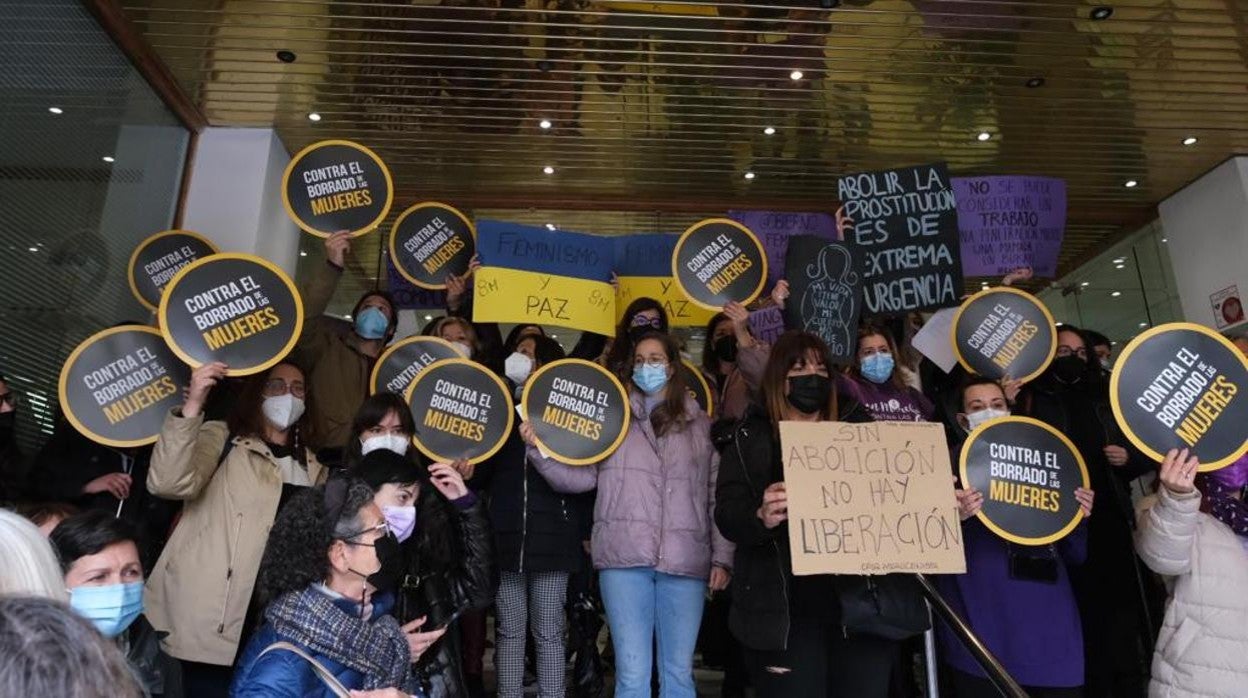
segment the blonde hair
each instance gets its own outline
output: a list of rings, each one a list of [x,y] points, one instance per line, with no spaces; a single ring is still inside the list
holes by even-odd
[[[9,510],[0,509],[0,558],[4,563],[0,568],[0,595],[37,596],[64,602],[68,600],[68,595],[59,563],[50,542],[43,536],[32,522]]]

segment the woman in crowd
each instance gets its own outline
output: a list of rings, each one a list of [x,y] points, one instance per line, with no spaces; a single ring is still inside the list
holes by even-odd
[[[297,491],[325,480],[326,471],[307,447],[305,401],[311,399],[302,370],[285,360],[267,371],[248,378],[229,422],[203,421],[202,407],[214,385],[225,375],[226,367],[219,363],[208,363],[194,370],[185,404],[167,416],[153,455],[146,486],[155,495],[184,501],[182,516],[148,581],[148,618],[157,630],[167,633],[162,642],[163,650],[182,661],[185,691],[188,696],[223,696],[228,688],[232,665],[241,642],[267,533],[283,503]]]
[[[754,340],[748,328],[748,312],[741,304],[732,303],[730,308],[713,316],[706,326],[706,340],[703,348],[702,368],[714,387],[718,396],[716,420],[734,423],[743,417],[751,401],[751,395],[757,383],[757,375],[752,382],[738,364],[739,357],[743,359],[751,349],[760,349],[761,363],[765,363],[768,347]]]
[[[372,448],[348,473],[374,489],[374,499],[398,544],[398,555],[392,560],[383,559],[383,580],[397,592],[397,606],[394,614],[401,624],[423,619],[427,627],[448,627],[447,637],[421,659],[416,668],[417,677],[428,698],[458,698],[469,694],[462,671],[457,617],[464,611],[486,609],[494,598],[493,563],[490,529],[482,502],[468,490],[461,475],[449,465],[440,463],[424,468],[418,462],[387,447]],[[370,398],[370,403],[385,395],[403,403],[395,394],[383,393]],[[405,428],[411,428],[411,413],[404,408]]]
[[[320,401],[310,412],[312,439],[310,444],[327,464],[336,467],[340,460],[339,448],[345,443],[354,410],[365,399],[375,359],[394,336],[397,329],[397,315],[393,299],[386,291],[374,290],[363,294],[352,309],[350,324],[324,315],[344,271],[346,256],[350,249],[351,234],[341,230],[324,241],[326,263],[315,267],[302,291],[305,313],[305,324],[297,346],[297,357],[308,369],[306,382],[311,393],[335,398]]]
[[[455,316],[448,316],[436,321],[430,335],[443,339],[453,345],[462,358],[470,359],[479,361],[482,357],[476,331],[472,323],[463,318]]]
[[[961,514],[967,573],[959,575],[936,575],[932,578],[948,603],[966,620],[975,634],[1033,698],[1079,698],[1084,678],[1083,637],[1079,614],[1067,567],[1083,564],[1087,551],[1087,524],[1082,522],[1066,537],[1053,545],[1025,546],[1010,543],[988,530],[975,516],[983,505],[983,494],[973,488],[955,490]],[[937,626],[943,658],[950,668],[957,698],[996,698],[1000,694],[956,636],[943,623]],[[994,380],[980,377],[968,380],[960,391],[960,410],[955,419],[967,435],[987,420],[1010,415],[1004,389]],[[1079,487],[1075,493],[1085,518],[1092,511],[1093,492]],[[954,447],[955,461],[961,447]]]
[[[49,539],[58,554],[64,574],[64,585],[70,592],[70,606],[83,617],[91,621],[104,637],[114,640],[123,651],[146,696],[181,696],[180,673],[177,663],[161,651],[157,634],[142,615],[144,570],[140,559],[136,532],[130,523],[102,511],[92,510],[68,518],[55,528]]]
[[[265,624],[250,641],[240,659],[231,694],[237,698],[260,697],[333,697],[330,678],[345,689],[372,691],[396,689],[407,695],[421,691],[411,666],[446,630],[419,632],[422,620],[402,625],[389,612],[393,609],[394,595],[378,588],[378,574],[384,571],[393,540],[370,487],[354,478],[335,478],[323,487],[309,488],[297,495],[278,517],[269,536],[259,581],[265,600]]]
[[[62,601],[67,599],[66,591],[55,552],[47,540],[34,524],[17,514],[5,509],[0,509],[0,559],[3,563],[0,567],[0,596],[40,596]]]
[[[896,359],[898,352],[895,341],[887,329],[865,323],[858,331],[857,352],[854,363],[847,374],[837,375],[837,386],[839,391],[865,407],[875,421],[932,421],[935,412],[932,403],[919,391],[908,384],[897,366]]]
[[[761,383],[762,405],[751,410],[724,452],[716,498],[715,519],[726,537],[736,543],[734,601],[730,614],[730,628],[746,649],[746,665],[759,698],[823,698],[827,695],[880,698],[888,695],[891,673],[899,651],[897,642],[868,636],[847,636],[841,624],[835,576],[792,576],[787,527],[787,497],[783,475],[779,434],[779,421],[872,421],[863,406],[837,391],[830,371],[831,363],[827,346],[814,334],[792,331],[781,336],[774,345]]]
[[[547,334],[542,326],[533,324],[519,324],[514,326],[505,339],[503,343],[503,353],[505,357],[510,357],[511,354],[516,351],[520,342],[527,337],[536,336],[546,337]]]
[[[1070,570],[1083,624],[1085,651],[1085,690],[1089,696],[1135,696],[1142,693],[1153,636],[1144,618],[1151,610],[1153,584],[1137,561],[1131,545],[1132,509],[1128,487],[1129,481],[1153,468],[1134,448],[1128,448],[1109,407],[1107,378],[1081,331],[1066,324],[1057,328],[1057,355],[1045,373],[1023,387],[1017,398],[1013,413],[1037,418],[1065,434],[1079,450],[1088,469],[1091,488],[1100,501],[1088,521],[1088,548],[1086,564]]]
[[[1170,597],[1153,658],[1149,695],[1153,697],[1194,698],[1202,696],[1242,696],[1248,686],[1248,587],[1248,538],[1235,532],[1225,521],[1201,511],[1202,494],[1194,487],[1199,462],[1185,450],[1171,450],[1160,465],[1158,493],[1141,501],[1137,511],[1138,525],[1134,538],[1139,555],[1153,571],[1167,578]]]
[[[0,696],[38,696],[74,698],[141,698],[143,693],[124,656],[117,646],[100,635],[91,624],[63,604],[50,599],[27,596],[5,596],[0,593]]]
[[[649,329],[641,334],[633,333],[632,378],[629,390],[632,418],[620,448],[595,467],[570,467],[542,456],[535,446],[531,424],[520,426],[528,448],[528,458],[557,491],[573,493],[598,489],[591,548],[615,650],[617,698],[649,697],[655,635],[659,651],[660,695],[664,698],[694,698],[692,659],[707,589],[722,590],[730,580],[732,546],[717,531],[712,520],[718,459],[710,440],[708,419],[689,395],[677,366],[680,357],[671,336]],[[650,317],[662,318],[650,307]]]
[[[668,318],[663,306],[655,299],[643,297],[630,302],[617,325],[615,335],[606,354],[605,363],[607,369],[624,381],[630,380],[633,370],[633,360],[635,346],[640,337],[652,332],[667,334],[670,329]]]

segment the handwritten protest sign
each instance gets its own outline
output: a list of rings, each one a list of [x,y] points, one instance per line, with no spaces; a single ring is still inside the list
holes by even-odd
[[[1030,267],[1037,277],[1056,277],[1058,256],[1063,238],[1066,215],[1066,182],[1060,179],[1030,176],[953,177],[952,183],[957,203],[957,215],[963,272],[967,276],[999,276],[1021,267]]]
[[[1073,531],[1083,517],[1075,495],[1076,489],[1090,485],[1086,466],[1078,450],[1063,434],[1045,423],[1027,417],[1005,417],[989,421],[972,432],[962,448],[960,460],[960,478],[964,487],[976,489],[984,495],[983,506],[977,516],[989,529],[1006,540],[1023,545],[1046,545],[1061,539]]]
[[[788,503],[788,527],[794,574],[884,574],[896,572],[955,573],[966,572],[960,519],[953,488],[952,470],[942,424],[922,422],[879,422],[862,424],[788,421],[779,423]]]
[[[812,236],[797,236],[790,239],[786,266],[791,295],[785,309],[788,326],[818,335],[828,345],[832,360],[839,363],[850,363],[856,355],[858,321],[862,306],[861,281],[853,255],[847,245]]]
[[[613,267],[618,279],[617,312],[622,314],[630,303],[638,298],[646,297],[656,299],[664,308],[671,327],[697,327],[706,325],[715,312],[692,303],[673,278],[670,260],[679,236],[661,233],[628,235],[613,237],[614,253]]]
[[[182,360],[195,367],[213,361],[226,363],[229,376],[243,376],[261,372],[278,363],[295,345],[302,331],[304,312],[300,293],[284,272],[267,260],[252,255],[228,253],[203,258],[181,269],[170,282],[162,298],[158,313],[161,330],[170,347]]]
[[[627,433],[630,417],[630,410],[627,392],[617,378],[601,366],[581,359],[564,359],[547,364],[537,371],[526,384],[522,398],[523,411],[533,428],[538,446],[556,460],[571,465],[589,465],[602,460],[615,451]]]
[[[474,321],[554,325],[609,335],[614,335],[616,293],[610,283],[614,257],[613,243],[609,238],[481,219],[478,223],[478,254],[482,267],[475,272]]]
[[[420,371],[408,386],[406,397],[415,421],[414,443],[423,454],[436,461],[447,462],[463,459],[475,464],[487,459],[500,449],[510,434],[515,419],[514,406],[509,390],[500,378],[479,364],[466,359],[447,359],[432,363]]]
[[[377,359],[370,377],[370,389],[372,393],[381,392],[391,392],[405,396],[407,388],[418,373],[426,367],[439,360],[461,357],[455,347],[445,340],[437,337],[418,335],[404,339],[388,346]]]
[[[846,214],[854,222],[845,239],[862,266],[865,314],[876,316],[897,315],[912,311],[930,310],[957,305],[963,289],[963,281],[954,197],[946,167],[944,163],[846,176],[838,181],[838,192]]]
[[[1006,287],[999,287],[978,292],[963,302],[956,315],[950,336],[959,362],[970,372],[996,379],[1008,377],[1026,382],[1038,376],[1047,368],[1055,353],[1057,344],[1055,323],[1046,306],[1037,298],[1023,291]]]
[[[164,289],[181,268],[197,260],[217,253],[217,247],[201,234],[185,230],[170,230],[155,234],[142,241],[134,250],[129,261],[128,279],[131,290],[140,303],[153,311],[158,309]]]
[[[769,306],[749,313],[749,327],[755,339],[772,345],[786,330],[784,313],[779,306]]]
[[[1111,375],[1110,398],[1116,421],[1130,440],[1149,457],[1160,462],[1167,450],[1187,448],[1200,459],[1200,471],[1206,472],[1230,465],[1248,449],[1248,396],[1244,392],[1248,385],[1248,359],[1228,340],[1207,327],[1191,323],[1170,323],[1147,330],[1129,343],[1120,356]]]
[[[71,354],[62,367],[59,382],[60,405],[67,419],[81,433],[95,442],[114,447],[134,447],[155,443],[169,411],[183,402],[182,389],[189,385],[190,370],[167,346],[160,332],[150,327],[124,326],[102,331],[83,341]]]
[[[683,292],[696,304],[716,312],[729,302],[750,303],[761,293],[767,277],[767,258],[761,244],[751,231],[737,222],[726,219],[707,219],[692,226],[681,235],[671,257],[672,273]]]
[[[409,281],[420,287],[430,289],[445,289],[447,276],[465,274],[475,251],[475,231],[470,221],[463,213],[448,205],[436,202],[423,202],[410,207],[394,223],[389,242],[389,254],[398,271]]]
[[[393,184],[389,170],[377,154],[362,145],[346,140],[326,140],[309,145],[294,156],[285,170],[282,189],[283,201],[288,214],[301,229],[318,236],[327,237],[340,230],[346,230],[357,236],[369,232],[382,222],[390,210],[393,200]]]
[[[784,278],[786,255],[790,239],[800,235],[812,235],[831,240],[837,240],[837,229],[835,217],[829,213],[800,212],[750,211],[728,211],[729,218],[742,224],[754,233],[762,243],[768,260],[768,275],[766,288],[770,289],[779,279]]]

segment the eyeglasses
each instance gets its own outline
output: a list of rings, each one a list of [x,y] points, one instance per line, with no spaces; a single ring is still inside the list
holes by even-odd
[[[646,365],[665,368],[670,364],[665,360],[648,360],[639,358],[634,360],[634,367]]]
[[[385,531],[387,536],[389,532],[388,526],[384,521],[375,526],[353,533],[341,537],[340,540],[349,545],[365,547],[376,547],[376,541],[369,543],[354,541],[353,539],[375,531]]]
[[[656,329],[660,329],[662,325],[661,318],[642,315],[637,315],[632,318],[631,327],[637,327],[648,326]]]
[[[7,404],[11,407],[16,408],[20,402],[20,396],[15,392],[10,390],[0,395],[0,403]]]
[[[1065,345],[1059,345],[1056,350],[1056,357],[1067,357],[1073,354],[1083,359],[1087,359],[1087,353],[1085,348],[1075,348]]]
[[[270,397],[284,395],[289,393],[296,397],[301,398],[305,397],[305,385],[301,382],[295,382],[288,385],[283,379],[275,378],[267,381],[264,385],[264,397]]]
[[[859,350],[859,356],[863,357],[877,355],[875,354],[891,355],[891,351],[886,348],[871,348],[867,349]]]

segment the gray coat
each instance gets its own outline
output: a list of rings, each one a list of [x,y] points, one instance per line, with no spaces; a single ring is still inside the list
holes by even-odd
[[[668,574],[707,579],[712,565],[731,570],[734,546],[720,534],[713,521],[715,490],[719,459],[709,437],[710,420],[691,398],[686,401],[686,419],[680,427],[673,426],[662,438],[655,435],[640,396],[633,394],[630,427],[619,449],[595,466],[569,466],[544,457],[530,445],[528,458],[556,491],[575,494],[598,488],[592,538],[592,555],[596,569],[651,567]]]

